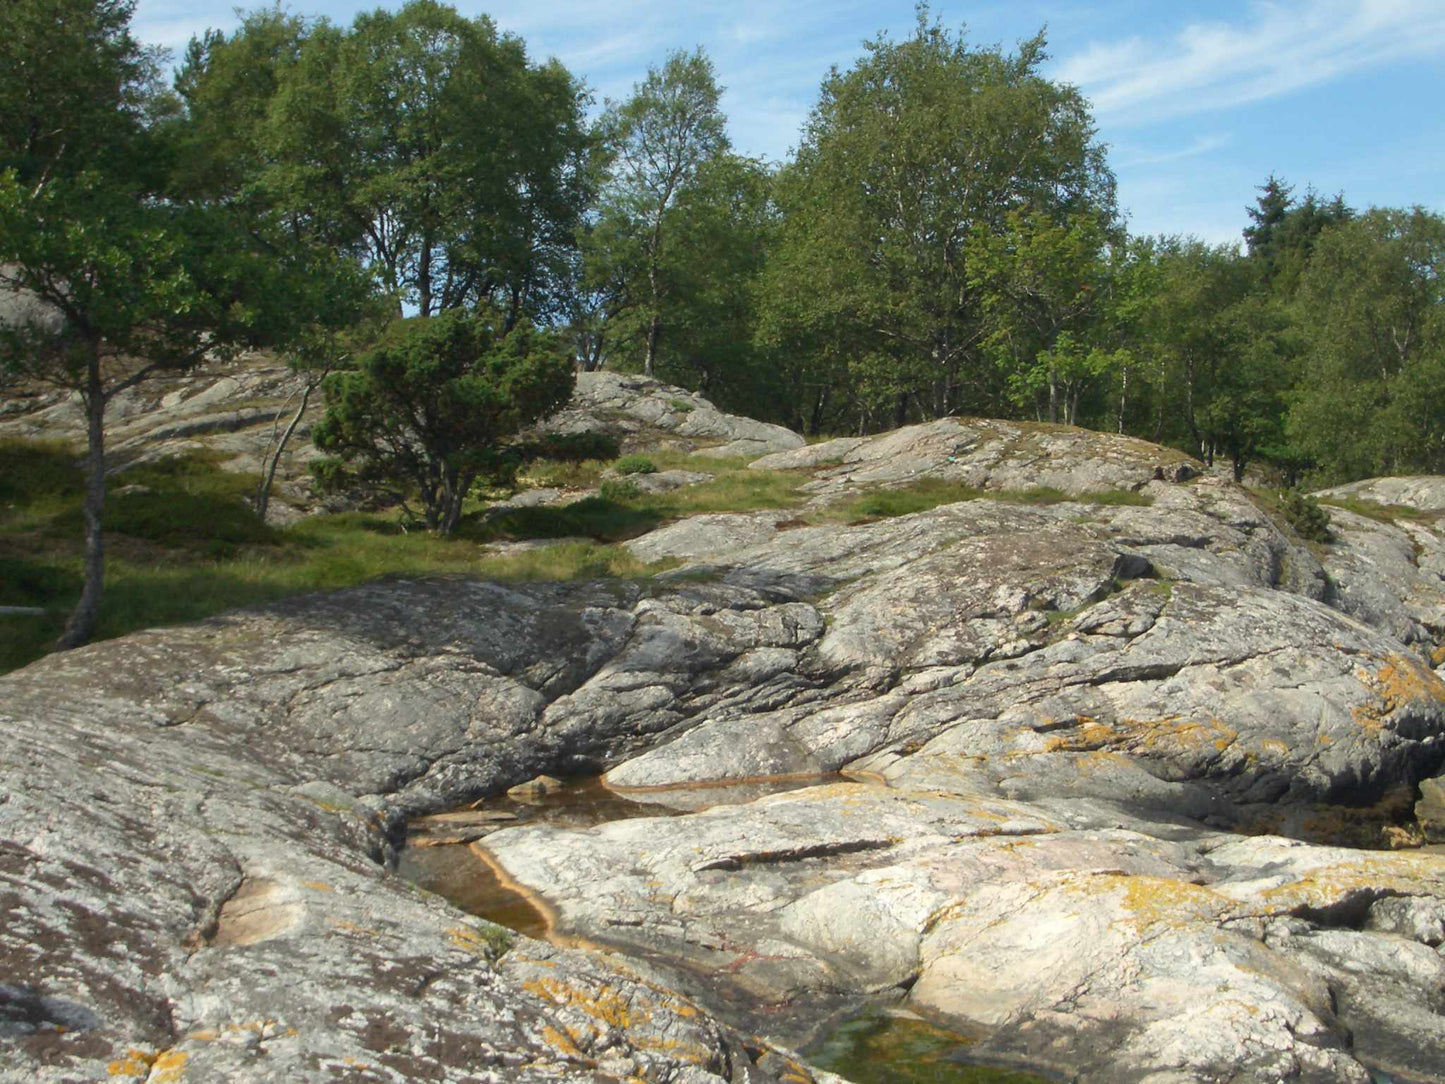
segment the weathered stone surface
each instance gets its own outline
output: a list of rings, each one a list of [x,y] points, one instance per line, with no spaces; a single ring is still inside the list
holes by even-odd
[[[0,1045],[0,1079],[26,1082],[108,1078],[285,1081],[351,1074],[357,1079],[487,1081],[778,1079],[775,1072],[754,1069],[741,1038],[619,964],[520,940],[457,911],[385,871],[399,809],[524,780],[574,754],[601,754],[619,737],[567,741],[566,752],[540,737],[543,703],[581,689],[651,623],[606,587],[495,593],[489,586],[449,584],[380,586],[162,633],[149,633],[59,656],[0,680],[0,728],[8,751],[0,768]],[[714,636],[711,659],[768,638],[769,607],[760,605]]]
[[[263,355],[251,355],[238,362],[206,363],[189,372],[161,374],[115,396],[107,406],[106,451],[117,481],[123,484],[125,468],[171,456],[202,451],[216,458],[223,469],[260,474],[264,457],[299,403],[300,378],[283,363]],[[51,389],[33,388],[20,409],[0,415],[0,436],[67,441],[78,449],[85,445],[85,421],[77,394]],[[319,454],[310,443],[310,430],[321,409],[320,396],[314,396],[307,413],[287,447],[278,469],[267,519],[284,524],[320,507],[309,478],[309,465]]]
[[[1329,578],[1331,605],[1409,645],[1437,665],[1445,664],[1445,557],[1445,519],[1400,517],[1390,521],[1366,517],[1338,507],[1329,509],[1334,542],[1323,548],[1323,566]],[[1426,479],[1405,480],[1424,484]]]
[[[1420,798],[1415,807],[1415,814],[1427,839],[1437,843],[1445,842],[1445,777],[1437,777],[1422,781],[1420,785]]]
[[[1385,505],[1397,505],[1424,511],[1445,511],[1445,476],[1426,475],[1406,477],[1390,477],[1367,479],[1319,491],[1316,496],[1361,499]]]
[[[1146,444],[1052,427],[950,420],[873,439],[794,449],[770,464],[814,468],[815,512],[859,486],[953,477],[986,497],[877,523],[805,525],[786,511],[694,517],[633,541],[634,554],[683,562],[653,581],[523,585],[395,580],[128,637],[43,661],[0,681],[0,1041],[16,1050],[0,1079],[57,1081],[185,1070],[197,1079],[281,1081],[352,1072],[357,1079],[769,1081],[793,1071],[718,1018],[793,1043],[829,1015],[882,991],[984,1034],[982,1055],[1034,1063],[1080,1081],[1368,1082],[1367,1061],[1422,1079],[1439,1078],[1445,854],[1352,851],[1293,840],[1318,801],[1370,801],[1438,774],[1445,759],[1445,686],[1426,658],[1440,633],[1434,525],[1336,516],[1341,539],[1314,556],[1227,481],[1157,481],[1176,459]],[[415,839],[468,840],[549,911],[557,937],[623,948],[633,964],[499,935],[386,872],[406,815],[431,814],[535,779],[590,771],[633,789],[839,772],[845,778],[731,805],[710,805],[706,789],[632,792],[681,814],[586,825],[469,812],[420,822]],[[713,431],[700,404],[682,411],[658,390],[610,377],[594,396],[640,432],[719,441],[757,436]],[[1080,498],[1040,507],[986,498],[1040,484]],[[1149,496],[1149,507],[1089,503],[1088,493],[1123,487]]]
[[[640,492],[653,494],[665,492],[701,483],[710,480],[713,476],[702,472],[681,470],[669,470],[650,473],[625,476]]]
[[[709,402],[692,392],[639,375],[607,372],[578,373],[576,390],[569,405],[540,426],[544,431],[565,433],[591,431],[610,432],[622,438],[626,451],[655,444],[660,436],[672,437],[705,454],[723,456],[755,456],[804,446],[804,438],[784,427],[721,412]]]
[[[756,469],[817,468],[818,474],[808,488],[824,498],[864,485],[898,485],[925,479],[944,479],[991,489],[1057,488],[1071,494],[1112,489],[1135,489],[1155,477],[1156,469],[1187,458],[1140,440],[1060,426],[990,420],[949,418],[904,428],[869,439],[845,438],[763,457],[749,465]]]

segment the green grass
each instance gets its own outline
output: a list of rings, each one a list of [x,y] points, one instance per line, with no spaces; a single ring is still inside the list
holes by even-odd
[[[260,523],[248,507],[256,477],[220,470],[218,456],[195,453],[129,469],[112,478],[105,517],[107,569],[98,640],[142,628],[197,620],[225,610],[313,591],[351,586],[384,576],[461,575],[504,581],[622,578],[643,579],[677,566],[672,560],[643,565],[618,544],[677,518],[698,514],[798,508],[807,471],[752,471],[746,458],[721,459],[663,450],[647,456],[660,470],[679,469],[709,474],[710,480],[658,494],[645,494],[623,479],[604,493],[562,506],[512,509],[491,517],[475,505],[450,539],[403,527],[396,512],[316,516],[283,530]],[[45,607],[46,615],[0,616],[0,671],[14,669],[46,653],[82,589],[82,476],[74,449],[55,443],[0,441],[0,605]],[[815,516],[816,521],[859,520],[902,515],[962,500],[991,499],[1044,504],[1069,499],[1059,490],[983,491],[933,479],[902,489],[874,491]],[[530,483],[598,480],[608,461],[559,458],[531,463],[524,476]],[[483,543],[549,539],[558,541],[505,555],[488,553]],[[1073,498],[1098,503],[1148,503],[1140,495],[1110,492]]]
[[[658,494],[643,493],[627,479],[605,482],[601,493],[565,505],[511,509],[490,516],[480,512],[466,517],[458,532],[462,537],[478,542],[555,538],[587,538],[602,543],[615,543],[639,536],[672,519],[709,512],[741,512],[795,507],[802,500],[798,489],[806,476],[790,472],[750,471],[736,463],[702,458],[690,462],[690,470],[705,465],[717,473],[708,481]]]
[[[263,525],[245,504],[256,479],[219,470],[214,457],[192,455],[128,470],[110,481],[112,492],[133,484],[146,490],[111,497],[106,508],[106,583],[97,640],[144,628],[193,621],[227,610],[318,590],[347,587],[388,575],[458,574],[501,581],[644,578],[676,566],[675,560],[645,564],[609,541],[640,532],[663,517],[657,510],[609,506],[595,498],[569,506],[561,523],[550,509],[519,510],[511,515],[532,518],[489,537],[543,538],[585,534],[589,539],[537,547],[506,556],[486,553],[466,529],[450,539],[402,528],[395,514],[352,513],[313,517],[284,530]],[[47,614],[0,616],[0,673],[21,666],[47,653],[82,587],[81,475],[71,450],[60,445],[0,443],[0,605],[46,607]]]
[[[602,475],[609,465],[608,461],[597,459],[576,461],[544,458],[528,464],[518,475],[518,480],[528,487],[563,488],[591,488],[598,485]]]
[[[77,463],[77,452],[66,443],[54,441],[36,442],[0,440],[0,531],[24,530],[43,524],[55,515],[78,503],[83,491],[83,475]]]
[[[1145,494],[1127,490],[1091,491],[1072,496],[1054,487],[1038,487],[1010,490],[989,490],[940,479],[924,479],[904,487],[875,490],[833,506],[825,513],[825,517],[854,523],[917,513],[944,505],[983,499],[1011,503],[1046,505],[1069,502],[1116,506],[1149,506],[1153,499]]]
[[[1445,513],[1422,510],[1407,506],[1382,503],[1355,497],[1338,498],[1330,497],[1321,497],[1316,500],[1320,505],[1342,509],[1367,518],[1386,523],[1393,523],[1399,520],[1407,520],[1428,523],[1445,518]]]

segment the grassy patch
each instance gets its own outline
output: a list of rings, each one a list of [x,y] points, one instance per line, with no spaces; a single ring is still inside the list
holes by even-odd
[[[801,501],[800,486],[807,480],[806,475],[787,471],[756,471],[738,467],[722,466],[710,481],[674,490],[659,496],[645,499],[671,516],[678,516],[716,512],[743,512],[796,507]],[[713,460],[714,464],[730,462]]]
[[[584,537],[606,543],[623,541],[646,532],[662,522],[664,515],[656,509],[602,496],[583,498],[568,505],[509,509],[497,515],[468,517],[459,528],[459,536],[476,542],[511,541]]]
[[[1321,497],[1316,500],[1319,505],[1342,509],[1363,517],[1385,523],[1393,523],[1400,520],[1430,523],[1445,519],[1445,514],[1438,511],[1427,511],[1407,506],[1382,503],[1360,498],[1350,497],[1343,498]]]
[[[351,513],[310,518],[284,530],[261,524],[247,504],[255,478],[218,470],[212,456],[192,455],[129,469],[112,479],[106,514],[106,582],[97,640],[144,628],[193,621],[230,609],[318,590],[347,587],[388,575],[458,574],[501,581],[644,578],[677,566],[675,560],[645,564],[611,542],[639,533],[664,518],[660,510],[589,500],[560,509],[516,509],[510,526],[443,539],[422,531],[403,529],[395,514]],[[46,615],[0,615],[0,671],[14,669],[44,655],[55,641],[82,588],[81,475],[70,447],[7,441],[0,445],[0,605],[46,607]],[[499,538],[558,538],[577,534],[589,538],[499,555],[480,550],[476,542]]]
[[[837,517],[849,522],[858,522],[871,519],[896,517],[926,511],[939,506],[980,499],[986,495],[985,491],[976,487],[935,479],[925,479],[905,487],[873,490],[833,506],[828,511],[830,518]]]
[[[576,461],[544,458],[529,464],[519,473],[518,480],[528,487],[563,488],[591,488],[597,486],[608,465],[607,461],[596,459]]]
[[[658,494],[646,494],[628,479],[607,480],[599,494],[561,506],[510,509],[494,515],[473,514],[464,521],[459,535],[476,542],[583,537],[602,543],[615,543],[639,536],[669,520],[695,514],[715,512],[737,512],[794,507],[800,500],[798,489],[804,476],[786,472],[750,471],[740,466],[711,463],[715,472],[712,480]]]
[[[1072,496],[1054,487],[1041,486],[1024,489],[989,490],[940,479],[924,479],[904,487],[874,490],[832,507],[827,514],[828,518],[840,518],[852,523],[912,514],[944,505],[983,499],[1011,503],[1034,505],[1049,505],[1068,502],[1118,506],[1122,505],[1145,506],[1152,504],[1152,498],[1145,494],[1127,490],[1091,491]]]
[[[34,442],[6,440],[0,442],[0,530],[18,530],[36,526],[79,501],[85,485],[77,451],[67,443],[55,441]]]

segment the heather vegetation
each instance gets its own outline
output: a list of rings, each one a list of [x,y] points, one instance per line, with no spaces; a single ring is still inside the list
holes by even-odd
[[[0,87],[0,349],[6,372],[79,391],[89,418],[85,471],[43,497],[10,504],[10,528],[46,501],[69,501],[44,528],[84,536],[80,599],[60,643],[73,647],[100,629],[105,530],[183,549],[217,492],[178,494],[206,472],[181,467],[149,492],[106,498],[106,404],[149,376],[248,347],[269,346],[289,358],[324,402],[322,481],[388,489],[438,535],[466,535],[487,486],[528,476],[546,485],[598,485],[616,450],[573,454],[519,444],[518,432],[564,400],[572,368],[641,371],[705,396],[726,409],[815,434],[866,433],[955,414],[1037,419],[1136,435],[1244,470],[1263,466],[1284,486],[1445,469],[1445,219],[1421,209],[1355,208],[1269,176],[1241,217],[1242,247],[1214,247],[1185,236],[1130,237],[1086,98],[1046,76],[1043,34],[1007,49],[975,46],[921,9],[912,35],[869,41],[853,64],[827,73],[790,161],[762,163],[730,147],[714,68],[701,50],[662,57],[627,97],[596,110],[586,85],[555,60],[538,62],[520,39],[435,0],[361,14],[349,26],[271,6],[191,42],[168,86],[161,56],[132,37],[130,0],[15,0],[0,8],[0,57],[15,76]],[[608,538],[696,508],[781,506],[788,483],[737,485],[724,475],[684,496],[652,496],[624,476],[588,505],[511,533]],[[260,500],[229,492],[208,518],[203,545],[225,553],[287,546],[253,512],[264,505],[269,475],[247,481]],[[1289,498],[1294,518],[1313,532],[1323,512]],[[418,554],[441,541],[406,535]]]

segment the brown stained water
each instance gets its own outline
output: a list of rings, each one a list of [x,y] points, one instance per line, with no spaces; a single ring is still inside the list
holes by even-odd
[[[935,1026],[916,1017],[871,1011],[840,1023],[804,1052],[809,1062],[857,1084],[1049,1084],[1048,1079],[1032,1073],[967,1063],[970,1038]],[[572,779],[556,790],[525,800],[499,796],[459,812],[488,817],[480,831],[484,833],[528,822],[578,829],[630,818],[682,815],[725,804],[743,804],[771,794],[836,781],[841,777],[827,776],[622,792],[607,788],[597,776]],[[547,915],[533,900],[504,881],[474,845],[458,842],[408,847],[402,852],[397,872],[424,888],[435,892],[463,910],[530,937],[546,940],[553,935]],[[420,839],[433,823],[421,817],[414,824]],[[456,837],[469,839],[472,834],[461,830]]]
[[[938,1027],[920,1018],[874,1011],[860,1015],[839,1025],[825,1038],[802,1052],[805,1058],[814,1066],[840,1075],[854,1084],[1048,1084],[1048,1079],[1030,1072],[967,1063],[969,1044],[967,1037]]]
[[[484,833],[526,823],[540,823],[570,829],[582,829],[617,820],[689,814],[716,805],[746,803],[771,794],[837,780],[835,776],[779,779],[624,792],[606,787],[597,776],[569,779],[556,789],[526,800],[499,796],[455,812],[507,818],[487,822]],[[544,911],[526,895],[509,886],[474,848],[463,841],[409,846],[401,852],[397,873],[418,885],[441,896],[464,911],[537,939],[546,939],[551,932]],[[419,818],[412,823],[419,836],[449,815],[437,819]],[[474,832],[458,832],[458,840],[476,837]]]
[[[503,885],[490,866],[469,845],[453,844],[419,848],[411,846],[402,852],[398,865],[398,873],[419,886],[441,896],[462,910],[530,937],[544,939],[548,933],[548,922],[541,910],[523,895]]]

